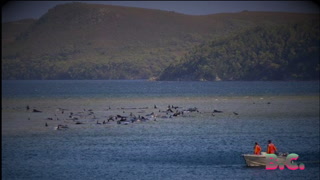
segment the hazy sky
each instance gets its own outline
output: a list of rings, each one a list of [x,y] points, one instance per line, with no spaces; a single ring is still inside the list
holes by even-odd
[[[239,12],[244,10],[255,11],[273,11],[288,12],[311,13],[319,13],[319,4],[314,3],[314,1],[80,1],[82,2],[98,4],[106,4],[126,6],[133,7],[139,7],[152,9],[156,9],[179,12],[180,13],[195,15],[200,15],[220,13],[227,12]],[[74,1],[8,1],[2,4],[2,22],[6,22],[28,18],[38,18],[47,12],[51,8],[59,4],[71,2],[76,2]]]

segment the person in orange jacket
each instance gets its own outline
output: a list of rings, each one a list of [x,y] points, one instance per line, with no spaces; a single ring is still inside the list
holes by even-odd
[[[268,140],[267,153],[268,154],[275,154],[277,152],[277,148],[276,147],[271,141],[272,140]]]
[[[256,142],[255,141],[254,152],[255,155],[260,155],[261,153],[261,149],[260,145]]]

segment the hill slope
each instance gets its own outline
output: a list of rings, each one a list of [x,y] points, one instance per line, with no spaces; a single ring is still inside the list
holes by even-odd
[[[320,35],[318,22],[305,22],[291,25],[267,26],[260,26],[227,38],[212,41],[206,44],[196,47],[185,56],[180,62],[170,66],[164,70],[160,77],[160,80],[208,80],[212,81],[217,80],[314,80],[319,79],[319,72],[320,68],[319,63]]]
[[[165,11],[105,5],[98,5],[82,3],[69,3],[54,7],[39,19],[12,35],[3,33],[4,39],[11,39],[3,43],[2,50],[2,79],[135,79],[148,78],[159,75],[168,65],[174,62],[195,46],[217,37],[228,36],[237,32],[260,25],[272,25],[295,23],[306,21],[318,20],[318,15],[286,13],[248,12],[209,15],[205,16],[191,16]],[[8,28],[8,24],[3,24],[3,28]]]
[[[6,46],[6,45],[11,43],[15,41],[15,40],[20,34],[28,29],[36,20],[32,19],[26,19],[24,20],[17,21],[13,22],[10,22],[2,24],[2,46]]]

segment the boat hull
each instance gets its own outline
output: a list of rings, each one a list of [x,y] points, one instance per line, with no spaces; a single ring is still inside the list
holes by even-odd
[[[246,164],[246,165],[251,167],[258,166],[266,166],[267,161],[266,160],[266,155],[262,155],[246,154],[241,155],[244,157]],[[286,160],[286,156],[278,156],[278,163],[282,163],[284,164]]]

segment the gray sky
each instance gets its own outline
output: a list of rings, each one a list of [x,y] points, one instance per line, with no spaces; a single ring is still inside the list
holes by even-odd
[[[174,11],[180,13],[194,15],[202,15],[220,13],[236,12],[240,12],[244,10],[253,11],[270,11],[287,12],[310,13],[319,13],[319,5],[312,1],[80,1],[83,2],[97,4],[105,4],[125,6],[134,7],[140,7],[144,8],[165,10],[170,11]],[[56,5],[76,1],[7,1],[6,3],[2,3],[2,22],[13,21],[28,18],[38,18],[45,14],[48,10]]]

